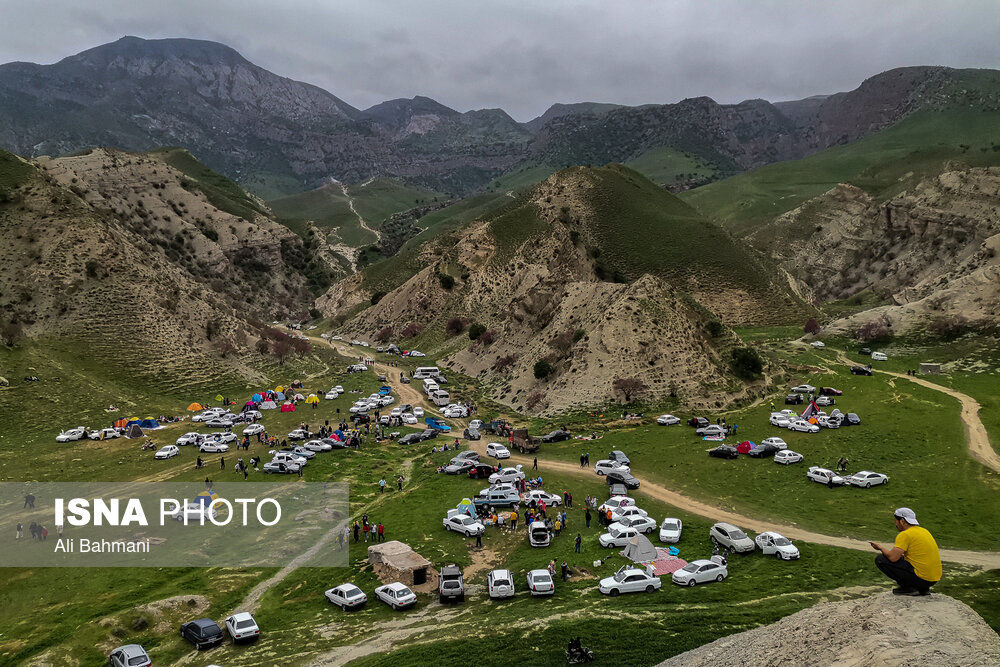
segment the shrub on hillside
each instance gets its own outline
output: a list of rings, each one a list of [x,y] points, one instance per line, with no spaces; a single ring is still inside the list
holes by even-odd
[[[393,328],[390,326],[385,326],[377,332],[374,337],[376,341],[381,342],[386,342],[392,337],[393,333]]]
[[[255,350],[260,354],[264,355],[269,354],[270,350],[270,344],[268,340],[263,337],[256,342],[255,346]]]
[[[451,290],[455,285],[455,278],[448,274],[438,274],[438,279],[441,286],[443,288],[446,290]]]
[[[12,347],[18,343],[25,335],[22,325],[17,322],[7,321],[0,324],[0,340],[5,346]]]
[[[412,338],[418,335],[422,331],[422,327],[416,323],[409,323],[402,330],[400,335],[404,338]]]
[[[763,360],[759,353],[754,348],[746,347],[740,347],[732,349],[731,358],[731,366],[735,374],[742,378],[750,380],[757,379],[762,374],[764,365]]]
[[[485,326],[479,323],[474,323],[469,326],[468,333],[469,339],[474,341],[478,339],[486,330]]]
[[[450,335],[456,335],[462,332],[466,325],[465,319],[460,317],[453,317],[448,320],[445,327],[446,332]]]
[[[530,411],[536,408],[541,402],[544,398],[544,393],[540,392],[534,392],[528,396],[525,405],[526,409]]]
[[[613,389],[615,393],[622,396],[625,403],[629,402],[635,397],[647,391],[649,387],[638,378],[631,377],[625,378],[616,378],[613,382]]]
[[[490,329],[485,331],[478,337],[476,341],[477,345],[488,346],[492,344],[496,340],[497,334],[496,330]]]
[[[301,358],[311,351],[311,345],[309,341],[298,338],[291,339],[291,346],[296,355]]]
[[[722,335],[725,331],[725,327],[720,321],[716,320],[710,320],[706,325],[706,329],[710,336],[714,338],[717,338]]]
[[[571,329],[567,329],[558,334],[549,342],[549,346],[561,357],[565,357],[571,350],[575,340],[575,332]]]
[[[533,371],[534,377],[537,379],[546,379],[554,372],[554,368],[548,360],[544,359],[540,359],[534,364]]]
[[[854,333],[854,337],[861,342],[875,342],[888,340],[891,336],[890,329],[888,323],[884,318],[880,318],[866,322],[858,326]]]
[[[804,333],[809,334],[815,334],[819,332],[821,328],[819,324],[814,317],[810,317],[807,321],[804,326]]]
[[[272,355],[278,360],[279,364],[283,364],[290,355],[292,351],[292,346],[290,341],[286,338],[275,342],[271,348]]]
[[[929,331],[936,336],[946,339],[952,339],[960,337],[972,329],[972,324],[966,317],[956,314],[948,316],[943,316],[933,319],[928,327]]]
[[[512,367],[517,360],[517,355],[512,354],[500,357],[495,361],[492,367],[495,372],[503,372]]]
[[[383,291],[374,292],[370,298],[370,304],[375,305],[387,294]]]

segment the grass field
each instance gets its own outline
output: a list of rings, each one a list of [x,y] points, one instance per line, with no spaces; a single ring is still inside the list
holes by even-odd
[[[696,181],[709,180],[715,177],[718,172],[716,167],[705,162],[699,158],[670,147],[660,147],[646,152],[625,164],[627,166],[641,173],[655,183],[662,186],[669,186],[682,181]]]

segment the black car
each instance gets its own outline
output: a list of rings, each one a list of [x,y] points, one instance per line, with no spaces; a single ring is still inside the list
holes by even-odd
[[[687,421],[688,425],[694,428],[703,428],[707,426],[711,423],[707,418],[701,417],[693,417]]]
[[[403,413],[408,413],[412,411],[412,405],[407,403],[403,403],[398,406],[402,414]]]
[[[413,432],[415,433],[409,433],[401,437],[397,442],[398,444],[403,445],[407,445],[416,444],[425,440],[422,433]]]
[[[872,370],[869,367],[857,365],[859,366],[852,366],[851,373],[855,375],[859,375],[872,376],[873,374]]]
[[[420,435],[422,441],[433,439],[438,437],[439,431],[433,428],[428,428],[417,434]]]
[[[860,349],[858,353],[862,355],[869,356],[872,354],[872,350],[870,348],[864,347]]]
[[[496,468],[492,465],[485,463],[476,463],[468,472],[469,476],[474,479],[487,479],[492,473],[496,472]]]
[[[757,458],[772,457],[780,448],[771,444],[760,443],[748,452],[749,456]]]
[[[473,441],[477,441],[481,439],[481,435],[478,429],[471,427],[469,427],[464,430],[464,437],[469,440]]]
[[[847,413],[846,417],[844,421],[844,425],[855,426],[861,424],[861,420],[859,416],[855,413]]]
[[[738,458],[738,452],[736,448],[728,445],[721,445],[715,448],[714,448],[707,453],[711,457],[727,459],[734,459]]]
[[[180,631],[181,637],[192,643],[196,649],[210,648],[223,642],[223,632],[217,623],[207,618],[203,618],[180,625]]]
[[[619,484],[623,485],[628,489],[634,490],[639,488],[640,481],[629,473],[622,470],[617,470],[606,473],[606,478],[608,485]]]
[[[802,404],[804,401],[804,395],[796,393],[794,394],[787,394],[783,402],[787,405],[791,405]]]
[[[323,443],[330,445],[331,449],[342,449],[348,446],[346,442],[332,438],[323,438],[319,440]]]
[[[546,443],[552,443],[568,440],[572,437],[569,432],[559,429],[557,429],[545,435],[540,438],[541,442]]]

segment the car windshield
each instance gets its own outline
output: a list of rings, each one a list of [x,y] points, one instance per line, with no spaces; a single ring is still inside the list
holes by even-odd
[[[774,539],[774,544],[777,546],[787,546],[791,545],[791,541],[784,537],[778,537]]]
[[[244,629],[254,627],[256,626],[255,622],[251,619],[247,619],[245,620],[239,621],[235,624],[237,629]]]
[[[671,530],[678,530],[678,524],[675,520],[671,520],[667,519],[669,520],[665,520],[661,526],[662,529]]]
[[[494,581],[494,585],[497,586],[510,586],[510,581],[506,579],[497,579],[495,580]]]
[[[144,665],[148,663],[148,657],[144,656],[134,656],[128,659],[128,665],[133,666]]]
[[[682,571],[690,573],[694,573],[698,571],[700,565],[694,564],[696,563],[691,563],[684,567]]]
[[[746,534],[741,531],[737,529],[738,530],[731,531],[730,537],[735,540],[745,539],[747,538]]]

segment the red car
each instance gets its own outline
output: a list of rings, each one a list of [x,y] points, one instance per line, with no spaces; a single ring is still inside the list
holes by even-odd
[[[470,478],[477,479],[485,479],[498,470],[490,464],[483,463],[477,463],[468,472]]]
[[[818,392],[820,395],[833,396],[840,396],[844,393],[842,391],[831,387],[821,387]]]

